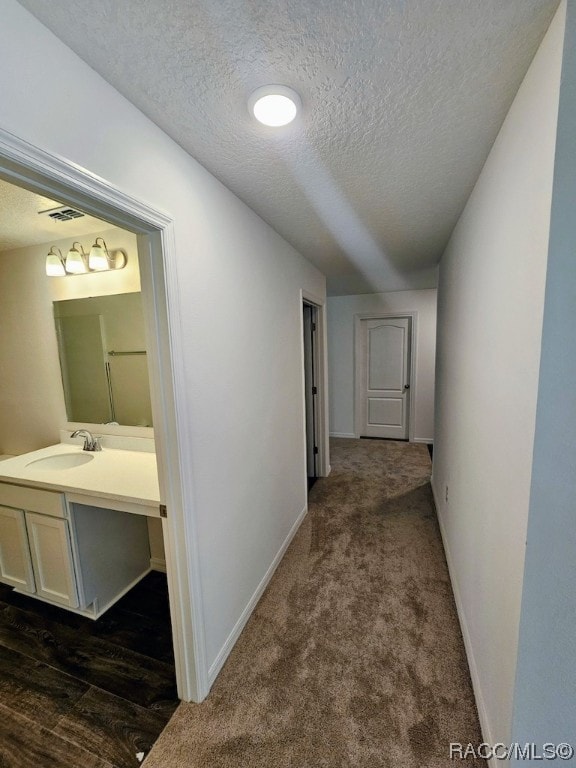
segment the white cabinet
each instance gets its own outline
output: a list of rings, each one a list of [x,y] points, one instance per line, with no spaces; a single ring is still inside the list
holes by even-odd
[[[78,494],[74,494],[75,502],[67,503],[65,493],[0,483],[0,581],[32,596],[96,619],[151,570],[147,520],[145,516],[112,509],[99,508],[77,502]]]
[[[75,608],[79,605],[70,539],[69,529],[67,520],[34,513],[26,512],[25,516],[36,586],[36,592],[38,596],[65,606]]]
[[[35,592],[35,586],[27,534],[24,511],[0,506],[0,581],[25,592],[31,593]]]
[[[64,493],[1,483],[0,488],[0,580],[16,589],[74,609],[79,606],[73,555]]]

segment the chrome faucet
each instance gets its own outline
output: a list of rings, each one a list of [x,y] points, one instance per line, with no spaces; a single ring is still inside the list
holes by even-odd
[[[101,451],[102,449],[98,437],[94,437],[91,432],[85,429],[80,429],[75,431],[71,434],[71,438],[74,438],[78,436],[84,436],[84,443],[83,450],[92,452]]]

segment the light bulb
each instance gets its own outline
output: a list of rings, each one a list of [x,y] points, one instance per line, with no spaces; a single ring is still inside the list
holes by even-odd
[[[104,271],[115,267],[114,260],[109,254],[106,243],[102,237],[97,237],[90,251],[88,262],[90,269],[96,271]]]
[[[79,274],[86,273],[88,269],[86,261],[86,257],[80,244],[81,243],[74,243],[68,253],[65,262],[65,270],[70,274]],[[80,251],[75,246],[80,245]]]
[[[65,276],[66,272],[64,266],[61,253],[58,254],[54,252],[54,247],[52,247],[46,258],[45,268],[47,276],[55,277],[56,276]]]

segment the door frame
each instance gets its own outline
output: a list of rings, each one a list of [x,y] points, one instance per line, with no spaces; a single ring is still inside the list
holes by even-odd
[[[394,319],[410,318],[410,356],[409,360],[410,374],[409,406],[408,411],[408,442],[414,442],[414,438],[416,406],[416,370],[417,348],[417,325],[418,311],[406,311],[404,312],[382,312],[360,313],[354,315],[354,362],[353,366],[354,376],[354,426],[355,438],[360,439],[362,419],[361,413],[362,409],[361,375],[359,366],[361,362],[361,332],[363,320]]]
[[[204,632],[204,615],[200,585],[200,567],[196,531],[196,516],[190,486],[182,481],[186,475],[181,469],[192,464],[183,359],[183,339],[181,329],[174,222],[171,217],[62,157],[47,152],[0,128],[0,177],[37,193],[75,205],[89,214],[136,233],[147,336],[152,408],[156,417],[154,428],[161,502],[167,506],[168,516],[162,520],[166,558],[178,696],[183,700],[201,702],[209,692]]]
[[[303,407],[302,416],[303,429],[302,434],[304,450],[303,481],[306,492],[306,498],[308,493],[307,480],[306,447],[306,413],[305,390],[304,349],[304,322],[302,309],[304,304],[311,305],[317,309],[317,330],[316,343],[314,351],[314,365],[317,377],[318,392],[317,397],[318,450],[317,477],[327,477],[331,472],[329,452],[329,421],[327,347],[327,333],[326,300],[301,288],[298,307],[300,322],[302,400]]]
[[[305,399],[306,435],[306,455],[308,484],[311,478],[315,481],[318,477],[318,439],[319,427],[317,369],[317,358],[316,353],[318,325],[318,308],[314,305],[304,301],[302,306],[303,310],[304,332],[303,336],[304,342]]]

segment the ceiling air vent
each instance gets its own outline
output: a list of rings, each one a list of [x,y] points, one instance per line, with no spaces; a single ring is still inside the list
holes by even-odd
[[[67,206],[62,206],[60,207],[51,209],[44,211],[40,211],[39,215],[45,216],[57,221],[68,221],[82,217],[86,214]]]

